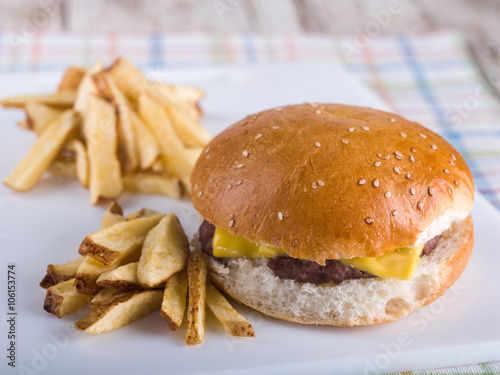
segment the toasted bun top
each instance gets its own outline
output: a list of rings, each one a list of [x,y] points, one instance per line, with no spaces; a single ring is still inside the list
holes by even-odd
[[[193,205],[203,217],[233,234],[253,241],[281,248],[292,257],[311,260],[323,264],[326,259],[379,256],[397,248],[419,244],[432,227],[441,231],[448,227],[453,219],[466,217],[472,206],[474,187],[470,171],[460,154],[445,140],[425,127],[394,114],[368,108],[333,104],[302,104],[267,110],[247,117],[228,128],[213,139],[198,159],[191,177]]]

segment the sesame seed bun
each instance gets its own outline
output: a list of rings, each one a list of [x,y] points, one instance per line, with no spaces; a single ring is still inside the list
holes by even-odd
[[[205,219],[234,235],[244,237],[254,242],[282,248],[291,257],[310,260],[323,265],[327,259],[379,256],[400,247],[416,246],[449,228],[451,224],[466,219],[472,207],[474,187],[470,171],[460,154],[444,139],[427,128],[394,114],[368,108],[333,104],[302,104],[267,110],[247,117],[228,128],[212,140],[198,160],[191,177],[193,205]]]

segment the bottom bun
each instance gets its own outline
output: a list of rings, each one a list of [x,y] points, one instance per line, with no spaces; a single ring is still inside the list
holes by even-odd
[[[472,251],[473,243],[473,220],[469,217],[452,225],[451,229],[444,232],[438,246],[429,254],[421,258],[412,279],[408,281],[378,277],[374,278],[346,280],[339,284],[322,286],[309,283],[300,283],[293,280],[276,277],[271,269],[266,266],[267,259],[250,260],[246,258],[237,258],[221,261],[208,256],[209,275],[213,282],[236,300],[272,317],[299,323],[342,326],[369,325],[390,322],[404,317],[411,312],[436,300],[456,281],[466,267]]]

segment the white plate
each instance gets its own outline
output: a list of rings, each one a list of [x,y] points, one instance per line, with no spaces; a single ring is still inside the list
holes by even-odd
[[[371,373],[410,370],[500,360],[500,302],[498,297],[500,253],[500,214],[481,197],[477,196],[473,213],[476,230],[476,243],[471,261],[463,275],[444,297],[399,322],[371,327],[343,328],[299,325],[268,318],[243,306],[236,306],[255,326],[256,339],[237,339],[227,336],[210,315],[207,319],[207,331],[203,345],[188,348],[184,343],[185,326],[173,334],[157,312],[117,331],[97,336],[72,331],[72,324],[86,312],[79,312],[60,320],[44,312],[42,308],[45,291],[37,286],[48,263],[60,263],[76,257],[80,241],[88,234],[97,231],[105,206],[91,207],[88,193],[75,180],[61,180],[48,176],[31,192],[19,194],[0,186],[0,267],[2,291],[1,302],[2,321],[7,319],[6,292],[7,264],[16,263],[17,293],[17,369],[9,369],[5,355],[8,344],[6,322],[0,332],[0,346],[3,350],[0,373],[11,373],[86,374],[92,371],[110,374],[138,374],[218,372],[243,373],[296,373]],[[166,79],[201,85],[209,94],[203,103],[205,124],[213,133],[217,133],[236,120],[250,113],[274,106],[308,101],[349,103],[383,108],[383,103],[339,67],[331,64],[288,64],[202,70],[167,72]],[[22,118],[20,111],[0,111],[1,132],[0,143],[1,156],[0,177],[6,176],[32,145],[35,136],[16,127],[14,122]],[[120,200],[127,213],[144,206],[165,212],[176,211],[190,235],[196,230],[198,220],[190,204],[158,196],[142,196],[126,194]],[[59,76],[42,74],[32,75],[1,76],[0,97],[17,93],[40,92],[52,90]]]

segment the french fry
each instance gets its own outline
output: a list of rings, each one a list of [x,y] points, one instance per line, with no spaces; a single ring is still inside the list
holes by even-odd
[[[79,293],[91,295],[98,293],[101,288],[96,283],[100,275],[113,269],[119,266],[119,263],[107,266],[91,257],[85,256],[83,261],[78,268],[75,278],[75,287]],[[118,203],[113,201],[110,204],[104,214],[101,224],[101,229],[107,228],[126,220],[123,216],[123,209]]]
[[[47,170],[57,177],[60,178],[66,178],[64,177],[72,178],[77,176],[76,164],[72,159],[65,156],[60,155],[53,160]]]
[[[132,110],[124,94],[119,89],[109,73],[102,71],[92,75],[93,80],[102,96],[114,102],[115,107],[118,111],[118,120],[117,124],[118,138],[118,154],[124,173],[131,173],[137,168],[139,163],[138,158],[138,153],[134,129],[133,119],[131,114]]]
[[[145,289],[140,283],[137,276],[138,262],[133,262],[119,267],[113,270],[101,274],[97,280],[96,284],[103,288],[112,288],[123,292],[133,290],[141,290]]]
[[[202,343],[204,338],[205,322],[205,316],[206,274],[207,273],[205,255],[204,253],[197,251],[191,253],[187,263],[188,283],[188,298],[187,321],[186,344],[189,345],[193,345]]]
[[[25,108],[26,104],[36,103],[43,104],[51,106],[55,108],[64,109],[68,109],[72,107],[75,101],[76,95],[76,91],[68,90],[50,94],[32,95],[23,95],[8,97],[0,100],[1,105],[6,108]]]
[[[116,60],[108,70],[120,89],[132,102],[136,102],[138,98],[138,95],[145,91],[149,91],[154,90],[156,83],[150,82],[144,74],[133,64],[129,60],[122,58]]]
[[[119,291],[114,289],[108,288],[107,288],[100,290],[92,299],[90,305],[91,310],[95,310],[99,307],[109,303],[111,298],[120,293],[122,293]]]
[[[163,107],[151,97],[147,94],[140,94],[138,100],[138,110],[139,114],[145,123],[154,135],[159,144],[165,164],[170,172],[181,180],[185,187],[189,190],[189,182],[190,172],[194,165],[187,155],[184,147],[182,143],[178,138],[168,115]]]
[[[206,286],[206,306],[210,309],[225,331],[233,336],[246,337],[254,337],[255,333],[251,324],[240,314],[236,311],[222,294],[212,285],[210,281],[207,281]]]
[[[201,154],[203,150],[203,148],[201,147],[196,147],[194,148],[188,148],[187,147],[186,152],[188,156],[191,161],[194,165]]]
[[[186,147],[204,146],[209,143],[212,137],[208,131],[204,128],[194,119],[185,112],[174,106],[168,106],[166,107],[175,131]]]
[[[156,215],[162,213],[146,208],[142,208],[142,209],[131,213],[124,217],[128,220],[131,220],[139,218],[147,217]]]
[[[175,85],[161,84],[165,87],[171,91],[172,95],[188,103],[196,103],[200,101],[205,95],[204,91],[197,87],[182,85]]]
[[[71,66],[66,71],[59,85],[58,90],[59,92],[69,90],[77,90],[87,70],[85,67]]]
[[[164,175],[168,175],[168,174],[165,167],[161,159],[158,159],[150,166],[149,171],[155,174]]]
[[[111,226],[121,222],[126,221],[126,219],[123,215],[123,210],[120,204],[114,201],[110,203],[110,204],[104,214],[101,224],[101,229],[107,228]]]
[[[108,228],[103,229],[85,238],[80,246],[79,251],[80,255],[87,255],[97,260],[106,265],[108,265],[125,258],[136,250],[140,249],[148,232],[156,225],[165,215],[159,214],[157,215],[130,220],[116,224]]]
[[[44,104],[36,103],[28,103],[25,107],[26,119],[29,129],[33,130],[36,134],[41,134],[46,127],[53,121],[62,114],[62,111],[49,106]]]
[[[137,145],[137,149],[139,161],[139,165],[141,170],[145,170],[151,167],[155,162],[159,160],[161,153],[157,142],[153,135],[149,129],[135,111],[130,112],[133,128],[136,140]]]
[[[111,104],[99,98],[92,96],[88,103],[88,112],[84,119],[84,134],[87,142],[89,166],[90,167],[89,184],[91,199],[92,204],[96,204],[100,198],[114,199],[120,195],[123,189],[120,164],[116,154],[117,143],[116,122],[114,110]]]
[[[89,183],[89,165],[87,156],[87,152],[84,144],[80,140],[76,139],[71,139],[64,147],[74,153],[75,159],[75,172],[77,177],[80,182],[84,187],[88,187]]]
[[[19,121],[16,123],[18,127],[28,130],[31,130],[27,120],[21,120],[23,121]]]
[[[165,285],[163,300],[161,308],[161,315],[167,322],[171,330],[174,331],[179,328],[182,323],[186,305],[186,300],[188,285],[187,273],[185,269],[170,277],[166,282],[166,287]]]
[[[86,295],[78,293],[73,285],[74,283],[74,279],[69,279],[69,280],[62,282],[48,288],[43,306],[44,310],[60,318],[61,318],[87,305],[92,300],[93,296]]]
[[[78,293],[83,294],[89,295],[93,295],[99,292],[103,288],[97,285],[97,281],[100,275],[113,269],[116,268],[114,265],[107,266],[95,259],[89,256],[85,256],[83,262],[79,267],[75,276],[75,280],[74,285]]]
[[[78,112],[84,121],[88,112],[89,102],[90,98],[98,94],[98,90],[91,76],[97,73],[103,69],[102,63],[99,59],[92,67],[87,70],[79,85],[74,103],[74,110]]]
[[[175,214],[171,213],[163,218],[154,228],[150,230],[144,241],[137,271],[137,278],[141,285],[147,288],[152,288],[157,286],[169,279],[173,275],[183,269],[189,254],[189,242],[179,221]]]
[[[77,272],[79,266],[85,258],[83,257],[79,257],[63,264],[50,264],[47,266],[47,270],[46,274],[40,283],[40,286],[45,289],[67,280],[74,278]]]
[[[145,194],[156,194],[165,195],[174,198],[181,198],[182,194],[182,190],[180,182],[177,178],[169,177],[146,172],[137,173],[123,176],[123,182],[125,190]]]
[[[120,293],[111,298],[109,302],[97,307],[94,311],[84,318],[74,324],[75,328],[82,331],[93,334],[97,334],[111,331],[120,328],[137,320],[155,310],[161,307],[163,291],[159,290],[146,290],[144,291],[135,291]]]
[[[44,172],[55,158],[69,135],[76,125],[76,117],[74,111],[68,110],[62,114],[59,118],[52,122],[40,136],[28,154],[18,165],[14,170],[4,181],[5,184],[17,191],[26,191],[31,189],[39,180],[42,176]]]

